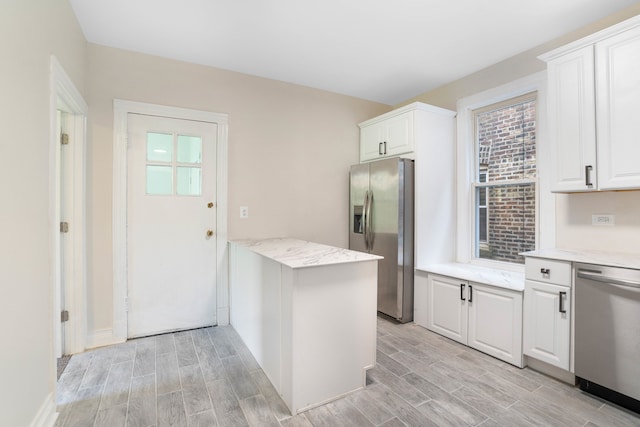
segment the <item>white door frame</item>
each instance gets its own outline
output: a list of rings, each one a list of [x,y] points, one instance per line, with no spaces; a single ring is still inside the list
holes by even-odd
[[[86,225],[85,218],[86,194],[85,185],[86,179],[85,164],[87,104],[57,59],[52,55],[50,59],[50,132],[49,169],[50,243],[53,298],[53,333],[55,358],[59,357],[63,354],[74,354],[85,351],[87,322],[86,309]],[[57,130],[57,110],[65,111],[68,115],[67,128],[70,143],[66,148],[69,152],[70,166],[70,182],[65,183],[65,191],[71,199],[71,209],[66,214],[64,220],[70,224],[70,232],[69,253],[65,254],[66,261],[70,268],[65,278],[65,308],[70,314],[65,330],[65,349],[61,345],[62,325],[60,315],[61,274],[60,201],[61,190],[60,185],[61,166],[60,157],[60,136]]]
[[[228,115],[224,114],[144,103],[115,99],[114,104],[113,188],[113,333],[113,342],[122,342],[127,340],[127,233],[126,229],[127,223],[127,115],[131,113],[208,122],[217,124],[217,198],[216,233],[217,240],[216,257],[216,288],[217,320],[219,325],[225,325],[229,323],[228,260],[227,245],[227,169],[228,147]]]

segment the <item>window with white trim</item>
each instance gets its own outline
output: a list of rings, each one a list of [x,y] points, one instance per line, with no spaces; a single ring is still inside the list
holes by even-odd
[[[521,96],[473,110],[475,156],[474,157],[475,170],[471,185],[475,223],[472,258],[522,264],[525,260],[519,253],[536,249],[536,190],[537,178],[536,155],[536,92]]]

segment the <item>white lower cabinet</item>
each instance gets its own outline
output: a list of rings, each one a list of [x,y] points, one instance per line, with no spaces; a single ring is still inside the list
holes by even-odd
[[[428,303],[427,324],[428,329],[519,367],[523,367],[522,352],[522,293],[520,292],[434,274],[429,274],[427,278],[427,299]]]
[[[523,337],[524,343],[524,354],[528,356],[571,372],[570,359],[571,301],[571,267],[569,263],[531,258],[526,258],[527,274],[525,286]],[[538,270],[543,272],[542,276],[538,275]]]

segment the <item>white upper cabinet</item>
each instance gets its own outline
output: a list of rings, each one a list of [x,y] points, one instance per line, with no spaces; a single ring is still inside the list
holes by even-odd
[[[599,189],[617,189],[640,188],[640,26],[602,41],[595,45],[596,73],[596,113],[598,120],[597,133],[599,174]]]
[[[414,150],[414,116],[413,111],[408,111],[368,125],[361,125],[360,160],[361,162],[395,156],[407,153],[412,153]]]
[[[640,162],[636,161],[640,153],[640,121],[637,116],[640,106],[640,25],[640,17],[636,17],[541,56],[548,64],[548,101],[549,133],[554,150],[552,154],[554,179],[552,190],[556,192],[573,192],[640,188]]]
[[[363,122],[359,124],[361,130],[360,135],[360,163],[395,156],[414,158],[417,145],[430,143],[432,139],[440,137],[438,127],[433,130],[433,122],[439,122],[443,116],[449,119],[455,116],[455,112],[418,102],[416,102]]]
[[[596,161],[596,138],[593,46],[588,46],[570,53],[548,63],[548,103],[549,131],[555,150],[552,163],[554,168],[555,177],[553,191],[587,191],[597,187],[595,171]]]

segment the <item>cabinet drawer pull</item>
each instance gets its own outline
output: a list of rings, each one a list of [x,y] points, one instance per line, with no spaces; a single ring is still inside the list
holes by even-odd
[[[471,285],[469,285],[469,301],[471,304],[473,295],[473,290]]]
[[[383,155],[382,147],[383,143],[384,142],[380,142],[379,145],[379,155]]]
[[[566,310],[564,306],[564,297],[566,296],[566,292],[564,291],[560,291],[559,294],[559,312],[562,313],[566,313]]]
[[[589,165],[585,166],[585,185],[588,187],[592,187],[593,185],[591,181],[591,172],[593,168],[592,165]]]
[[[547,277],[550,273],[550,269],[546,268],[542,268],[541,267],[540,272],[542,275],[547,275]]]
[[[386,156],[387,152],[387,143],[388,142],[384,141],[384,153]]]
[[[465,297],[464,299],[464,294],[465,284],[460,284],[460,298],[462,301],[466,301]]]

